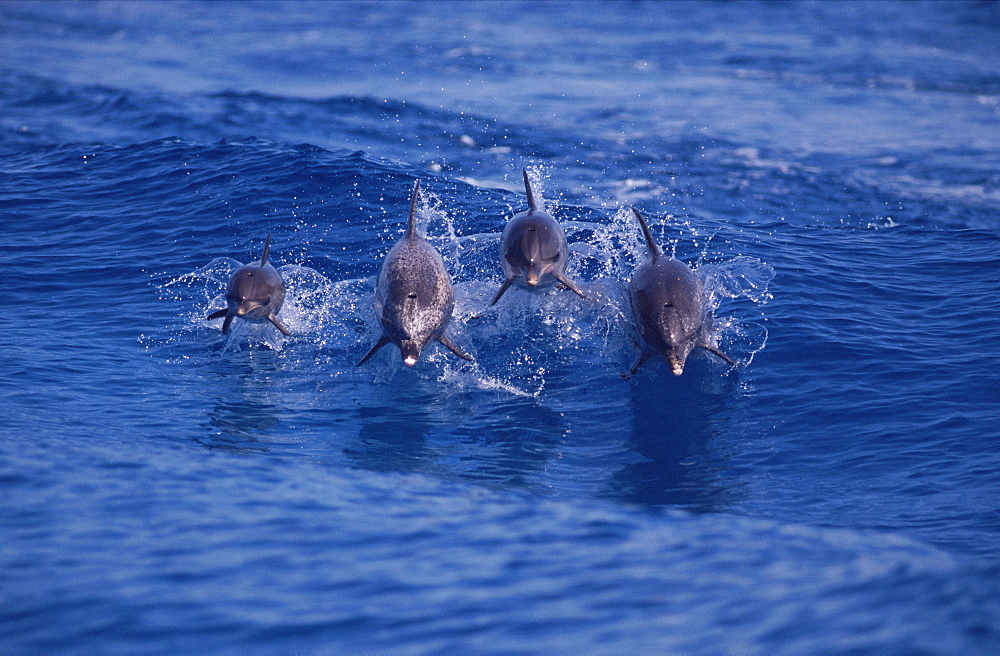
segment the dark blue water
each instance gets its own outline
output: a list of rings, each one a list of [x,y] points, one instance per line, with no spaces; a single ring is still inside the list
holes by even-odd
[[[0,417],[0,653],[762,653],[997,653],[1000,646],[1000,5],[993,3],[49,3],[0,3]],[[624,285],[644,254],[629,206],[642,209],[665,248],[696,267],[716,312],[717,338],[739,367],[699,354],[678,379],[654,359],[630,382],[619,377],[634,357]],[[379,336],[370,303],[381,258],[402,233],[414,178],[426,192],[417,216],[456,280],[455,341],[477,356],[469,365],[435,344],[411,371],[390,346],[362,368],[354,365]],[[589,294],[509,292],[494,309],[487,308],[502,279],[496,247],[505,220],[525,207],[520,168],[528,167],[571,242],[573,276]],[[204,316],[220,305],[229,274],[241,263],[258,259],[266,233],[289,294],[281,316],[294,335],[242,324],[227,338]]]

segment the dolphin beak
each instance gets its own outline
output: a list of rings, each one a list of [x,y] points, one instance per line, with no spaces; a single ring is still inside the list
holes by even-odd
[[[251,302],[246,302],[238,305],[236,312],[236,316],[242,317],[259,308],[263,306],[259,303]]]
[[[411,367],[415,365],[419,357],[420,352],[416,344],[411,340],[403,340],[400,344],[400,350],[403,358],[403,362],[407,367]]]
[[[537,263],[533,260],[529,265],[525,274],[525,282],[531,287],[536,287],[540,281],[545,272],[546,267],[544,263]]]
[[[682,375],[684,367],[684,362],[673,356],[670,356],[668,360],[673,375],[678,376]]]

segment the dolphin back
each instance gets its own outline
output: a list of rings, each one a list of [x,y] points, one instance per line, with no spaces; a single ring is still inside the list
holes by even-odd
[[[733,361],[714,345],[711,337],[712,313],[706,305],[701,282],[693,270],[686,264],[672,257],[664,257],[651,253],[636,270],[628,285],[629,299],[636,326],[644,345],[630,371],[623,375],[627,378],[635,373],[651,352],[660,352],[669,364],[673,373],[678,376],[682,374],[687,358],[693,349],[700,346],[734,366]]]
[[[451,314],[453,307],[453,290],[450,279],[440,254],[424,238],[402,240],[396,244],[387,256],[379,276],[376,295],[383,312],[383,324],[389,332],[413,336],[419,333],[433,334],[441,330]]]
[[[407,232],[389,251],[380,270],[373,306],[382,326],[382,333],[378,341],[358,364],[363,364],[386,344],[394,343],[399,347],[404,363],[409,366],[415,364],[423,348],[432,340],[439,341],[459,357],[468,360],[473,359],[445,336],[444,331],[451,318],[454,302],[451,280],[441,256],[431,243],[420,235],[416,227],[416,210],[420,183],[416,180],[411,198]]]
[[[696,338],[704,322],[705,311],[701,287],[693,271],[684,263],[673,258],[648,258],[636,271],[629,285],[629,294],[640,332],[647,341],[656,348],[676,348],[685,342]]]

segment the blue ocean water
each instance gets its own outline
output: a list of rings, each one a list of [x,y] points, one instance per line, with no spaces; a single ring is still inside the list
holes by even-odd
[[[580,2],[422,3],[17,2],[0,4],[0,210],[3,313],[0,317],[0,653],[747,653],[997,653],[1000,641],[1000,5],[991,2],[825,3]],[[714,308],[719,342],[739,367],[697,354],[679,378],[653,359],[630,382],[620,378],[635,354],[624,285],[644,254],[630,206],[645,213],[660,244],[697,268]],[[477,357],[466,364],[436,344],[409,370],[390,346],[362,368],[355,364],[379,336],[370,303],[381,259],[403,232],[413,180],[425,191],[417,216],[456,281],[453,339]],[[505,220],[525,207],[521,168],[527,167],[572,244],[571,273],[589,294],[509,292],[495,308],[487,308],[502,279],[496,248]],[[231,271],[259,257],[266,233],[289,294],[280,316],[294,334],[240,324],[227,339],[205,316],[219,306]]]

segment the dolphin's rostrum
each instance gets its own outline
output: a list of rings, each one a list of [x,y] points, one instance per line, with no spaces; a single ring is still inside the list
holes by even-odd
[[[547,289],[558,282],[584,298],[583,293],[564,272],[568,261],[568,245],[563,229],[555,219],[541,208],[532,190],[526,168],[523,174],[529,209],[514,216],[506,225],[501,235],[500,248],[501,262],[506,278],[489,305],[495,305],[512,284],[519,288],[531,291]]]
[[[638,221],[647,245],[648,255],[635,271],[628,285],[629,297],[633,315],[643,342],[640,353],[629,371],[622,375],[627,378],[635,374],[644,361],[654,352],[660,352],[670,365],[672,373],[677,376],[682,374],[687,357],[695,347],[702,347],[733,365],[736,363],[713,345],[711,340],[712,312],[706,307],[701,283],[689,266],[677,259],[663,255],[641,214],[633,207],[633,212]]]
[[[451,281],[440,254],[416,229],[416,208],[419,192],[419,179],[414,185],[411,201],[407,233],[389,250],[379,274],[373,307],[381,323],[382,333],[378,341],[358,364],[363,364],[386,344],[393,343],[399,347],[404,364],[411,367],[416,363],[422,351],[430,341],[437,340],[460,358],[471,361],[473,358],[452,342],[444,333],[453,311],[454,299]]]
[[[285,297],[285,286],[279,273],[268,261],[269,248],[271,236],[268,232],[260,263],[243,265],[233,274],[228,284],[226,294],[227,308],[215,311],[206,318],[212,320],[225,317],[222,328],[223,334],[228,334],[234,318],[240,318],[247,322],[256,323],[270,322],[287,336],[291,334],[277,317]]]

